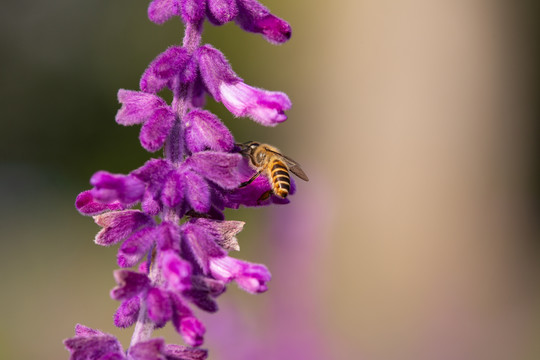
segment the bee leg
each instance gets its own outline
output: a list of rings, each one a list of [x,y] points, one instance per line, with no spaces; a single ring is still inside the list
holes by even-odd
[[[272,194],[272,190],[268,190],[261,195],[257,201],[258,205],[259,204],[264,201],[268,199],[271,195]]]
[[[239,185],[239,188],[245,187],[250,184],[262,173],[263,169],[261,169],[251,177],[248,181],[244,182]]]

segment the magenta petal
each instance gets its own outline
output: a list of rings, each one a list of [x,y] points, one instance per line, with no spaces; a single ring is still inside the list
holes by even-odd
[[[207,13],[209,21],[215,25],[222,25],[234,19],[238,14],[238,8],[235,0],[207,0]]]
[[[157,24],[162,24],[174,16],[180,16],[180,11],[179,0],[154,0],[149,4],[148,11],[148,16],[151,21]]]
[[[219,86],[220,99],[229,111],[236,116],[241,117],[249,117],[261,124],[267,126],[274,126],[286,120],[287,116],[283,112],[291,108],[291,102],[286,94],[281,92],[268,91],[250,86],[240,81],[235,82],[222,82]]]
[[[160,149],[163,145],[173,126],[176,117],[169,107],[163,107],[155,110],[146,123],[142,126],[139,138],[142,146],[147,150],[151,152],[154,152]]]
[[[187,52],[183,47],[177,46],[172,46],[158,56],[152,61],[143,74],[140,81],[140,89],[145,92],[156,94],[168,85],[170,89],[174,77],[177,77],[180,73],[184,71],[187,64],[190,58]]]
[[[259,19],[254,22],[255,27],[264,37],[268,41],[275,44],[279,44],[288,41],[291,37],[292,32],[291,27],[286,21],[271,14],[270,14]]]
[[[267,8],[255,0],[237,0],[238,3],[239,13],[236,19],[237,24],[244,30],[249,32],[260,33],[264,36],[265,39],[271,43],[278,44],[285,42],[291,38],[291,27],[287,22],[271,14]]]
[[[199,22],[204,19],[206,3],[206,0],[180,0],[182,18],[186,23],[190,23],[194,24]]]
[[[98,202],[94,197],[91,190],[87,190],[79,194],[76,199],[75,206],[79,212],[83,215],[89,215],[91,216],[100,214],[107,211],[121,210],[124,208],[122,204],[117,201],[109,204]]]
[[[185,118],[185,139],[187,148],[193,153],[203,151],[208,149],[218,151],[228,152],[232,150],[234,146],[234,140],[232,135],[226,126],[220,121],[218,117],[208,111],[196,109],[190,112]]]
[[[173,320],[173,324],[177,332],[181,334],[186,343],[191,346],[200,346],[203,342],[203,337],[206,330],[203,324],[198,319],[194,317],[191,311],[183,302],[177,294],[171,294],[171,302],[172,300],[174,310],[172,320]]]
[[[139,168],[131,172],[131,174],[146,183],[149,183],[151,187],[161,187],[167,178],[169,173],[174,170],[174,166],[169,160],[165,159],[151,159]]]
[[[135,296],[127,300],[123,301],[117,310],[114,315],[114,325],[121,328],[125,328],[129,327],[135,323],[138,317],[140,308],[140,300],[139,296]]]
[[[267,268],[264,265],[251,263],[226,256],[218,258],[219,257],[210,258],[210,273],[217,279],[227,282],[235,280],[240,288],[250,293],[258,293],[266,291],[267,287],[266,283],[271,280],[271,275]]]
[[[185,191],[184,184],[182,180],[181,175],[177,172],[175,172],[170,175],[166,181],[161,195],[161,199],[166,206],[173,208],[179,205],[183,200]]]
[[[167,221],[163,221],[156,230],[155,237],[156,242],[159,250],[164,251],[171,250],[180,251],[180,243],[181,239],[180,226],[175,223]]]
[[[183,236],[183,244],[193,255],[193,257],[201,267],[204,273],[208,273],[209,267],[209,259],[212,257],[220,257],[226,254],[213,240],[208,233],[207,229],[199,226],[191,222],[183,224],[182,228]]]
[[[152,116],[155,110],[167,106],[166,102],[161,98],[156,95],[142,92],[120,89],[118,92],[118,99],[122,106],[117,113],[116,118],[116,122],[126,126],[144,123],[148,119]]]
[[[117,257],[117,261],[119,266],[124,268],[133,266],[139,262],[150,250],[155,240],[156,229],[152,227],[146,227],[132,234],[120,247]]]
[[[114,174],[104,171],[99,171],[92,176],[90,182],[94,187],[92,194],[97,201],[108,203],[118,200],[124,204],[128,205],[141,200],[143,194],[146,186],[143,182],[133,176],[120,174]]]
[[[194,317],[186,317],[181,319],[177,330],[182,336],[186,343],[194,347],[202,345],[204,339],[204,335],[206,331],[204,326],[201,321]]]
[[[198,349],[179,345],[171,344],[167,344],[164,349],[163,353],[167,358],[167,360],[205,360],[208,356],[208,351],[204,349]]]
[[[201,176],[194,172],[190,170],[183,170],[182,175],[183,185],[186,190],[186,197],[193,210],[199,213],[205,213],[209,211],[211,207],[210,189],[206,181]]]
[[[160,338],[155,338],[147,341],[137,343],[131,346],[129,350],[129,359],[134,360],[166,360],[162,354],[165,344],[164,340]]]
[[[165,251],[160,253],[159,264],[160,268],[162,269],[163,275],[170,290],[176,292],[180,292],[189,289],[191,286],[191,265],[180,257],[175,251]]]
[[[198,226],[205,228],[207,232],[213,239],[216,243],[226,250],[234,250],[238,251],[240,250],[236,236],[244,227],[245,223],[241,221],[222,221],[200,218],[191,221]]]
[[[142,167],[131,172],[131,174],[147,184],[147,190],[143,196],[142,205],[142,210],[151,215],[157,215],[161,210],[160,197],[165,182],[168,177],[170,172],[173,171],[174,167],[171,162],[165,159],[151,159],[145,163]]]
[[[118,359],[125,359],[121,345],[114,336],[107,334],[100,334],[102,335],[87,336],[81,337],[77,336],[64,340],[64,345],[71,352],[70,360],[100,360],[106,358],[112,359],[114,355]]]
[[[185,161],[186,165],[191,167],[195,171],[225,189],[233,189],[238,187],[242,181],[242,177],[244,173],[242,167],[245,166],[242,156],[239,154],[235,154],[211,151],[197,152]]]
[[[98,335],[107,335],[104,333],[99,330],[90,328],[85,326],[81,324],[77,324],[75,327],[75,333],[77,337],[86,337]]]
[[[146,225],[150,225],[154,222],[152,218],[143,212],[136,210],[124,210],[126,211],[111,212],[95,216],[94,219],[96,223],[104,228],[96,235],[95,243],[105,246],[109,246],[123,240],[133,232],[138,229]]]
[[[220,51],[209,45],[203,45],[197,51],[196,56],[198,60],[200,73],[203,81],[207,89],[210,93],[217,101],[221,101],[220,84],[225,81],[231,83],[241,81],[241,80],[234,72],[225,57]]]
[[[110,293],[111,298],[118,300],[125,300],[137,295],[138,294],[149,287],[150,281],[147,275],[128,270],[115,270],[113,274],[118,286],[112,289]]]
[[[171,319],[172,315],[172,307],[170,299],[168,293],[160,288],[154,287],[149,290],[147,295],[146,302],[148,313],[149,318],[155,323],[157,327],[163,327],[167,321]]]

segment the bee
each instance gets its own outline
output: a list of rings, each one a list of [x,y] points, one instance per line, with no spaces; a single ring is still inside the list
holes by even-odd
[[[296,161],[280,153],[278,149],[267,144],[262,144],[254,141],[250,141],[242,144],[236,144],[240,149],[240,153],[250,159],[251,163],[258,171],[247,181],[241,184],[240,187],[244,187],[250,184],[260,175],[264,172],[272,185],[272,189],[262,194],[258,201],[263,201],[269,198],[273,194],[281,198],[286,198],[290,190],[290,178],[289,171],[305,181],[309,181],[307,176]]]

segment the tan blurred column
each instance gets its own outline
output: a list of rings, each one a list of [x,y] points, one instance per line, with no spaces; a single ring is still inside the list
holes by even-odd
[[[306,114],[312,134],[301,141],[322,161],[311,163],[333,183],[320,191],[334,191],[338,210],[326,272],[322,274],[328,287],[328,320],[335,329],[334,334],[353,347],[347,359],[534,359],[533,346],[539,335],[533,332],[535,273],[531,266],[537,254],[528,252],[532,235],[526,202],[527,196],[524,180],[528,158],[526,153],[528,122],[520,100],[520,62],[520,48],[512,41],[514,34],[511,10],[494,1],[341,1],[341,7],[335,2],[319,2],[324,8],[308,49],[314,53],[310,66],[323,69],[308,81],[312,113]]]

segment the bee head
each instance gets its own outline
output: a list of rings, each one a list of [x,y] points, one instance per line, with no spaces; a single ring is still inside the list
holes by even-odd
[[[254,154],[253,153],[260,145],[261,144],[254,141],[248,141],[248,142],[237,144],[236,145],[240,148],[240,152],[243,154],[248,155]]]

